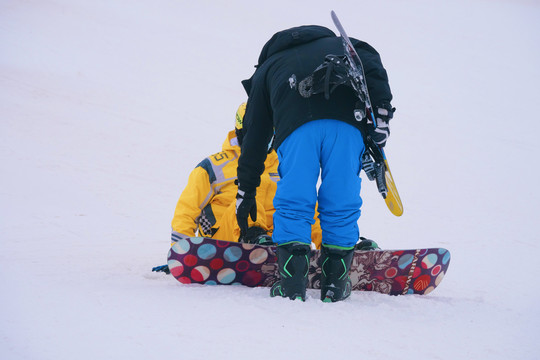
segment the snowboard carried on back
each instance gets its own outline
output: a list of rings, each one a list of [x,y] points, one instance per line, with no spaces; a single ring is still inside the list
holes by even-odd
[[[194,283],[212,285],[243,285],[253,287],[261,286],[269,287],[279,279],[276,252],[276,247],[224,241],[200,237],[194,237],[178,241],[170,250],[168,256],[168,266],[172,275],[180,282],[185,284]],[[355,251],[350,273],[353,291],[374,291],[390,295],[427,294],[434,290],[444,278],[450,262],[450,252],[442,248],[427,248],[429,249]],[[321,267],[321,250],[312,250],[311,253],[308,288],[316,289],[320,288]]]

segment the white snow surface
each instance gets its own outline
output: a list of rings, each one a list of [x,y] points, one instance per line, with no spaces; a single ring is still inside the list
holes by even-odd
[[[0,359],[274,359],[281,358],[322,359],[537,359],[540,353],[538,206],[539,151],[540,3],[526,0],[385,1],[249,1],[117,0],[1,0],[0,13]],[[390,214],[372,182],[363,181],[363,213],[359,222],[362,234],[378,241],[383,248],[447,247],[452,253],[450,268],[442,284],[428,296],[391,296],[357,291],[345,302],[325,305],[311,289],[305,303],[270,297],[267,288],[183,285],[170,276],[149,272],[153,266],[166,263],[173,210],[191,170],[206,156],[219,151],[228,130],[232,129],[237,106],[247,98],[239,81],[251,76],[262,45],[277,31],[304,24],[320,24],[335,30],[329,12],[334,9],[350,35],[367,41],[380,51],[391,81],[396,111],[386,152],[406,210],[400,219]]]

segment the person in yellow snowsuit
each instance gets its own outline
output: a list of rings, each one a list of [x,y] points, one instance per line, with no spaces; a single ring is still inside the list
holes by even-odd
[[[243,116],[245,112],[245,102],[239,108],[236,115],[235,130],[229,132],[220,152],[210,155],[200,162],[190,174],[187,185],[180,196],[173,216],[171,239],[173,244],[182,238],[187,237],[200,236],[229,241],[240,241],[240,229],[237,223],[235,211],[237,187],[237,171],[238,161],[241,151]],[[242,241],[254,243],[267,244],[273,231],[273,215],[275,211],[273,201],[279,179],[278,170],[278,160],[276,152],[269,145],[269,150],[265,163],[265,169],[261,179],[261,183],[257,190],[257,218],[255,222],[249,219],[249,228]],[[316,248],[320,246],[322,236],[319,222],[317,217],[312,229],[312,239]]]

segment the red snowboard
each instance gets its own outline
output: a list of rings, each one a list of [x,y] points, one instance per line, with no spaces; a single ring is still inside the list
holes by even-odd
[[[279,279],[275,246],[265,246],[231,242],[199,237],[195,237],[179,241],[173,246],[168,255],[168,265],[172,275],[182,283],[197,283],[211,285],[233,285],[238,284],[252,287],[259,286],[269,287]],[[350,273],[353,291],[373,291],[393,295],[418,294],[428,294],[438,286],[444,277],[450,262],[450,252],[442,248],[430,248],[428,249],[355,251]],[[320,250],[312,250],[308,288],[320,289]]]

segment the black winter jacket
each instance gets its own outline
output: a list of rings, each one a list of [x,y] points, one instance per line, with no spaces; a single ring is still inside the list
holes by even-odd
[[[239,159],[238,176],[240,188],[247,192],[254,191],[259,184],[264,167],[267,145],[275,132],[274,146],[276,150],[287,136],[303,124],[313,120],[324,119],[340,120],[361,128],[361,124],[354,118],[354,111],[358,98],[350,87],[342,85],[333,92],[327,101],[322,93],[305,98],[298,92],[298,83],[312,73],[325,59],[327,54],[344,55],[342,41],[329,28],[313,25],[293,28],[276,33],[264,46],[260,55],[256,71],[251,78],[242,82],[248,95],[246,112],[244,117],[242,153]],[[368,88],[373,106],[391,102],[392,96],[388,82],[387,74],[376,50],[366,43],[355,39],[351,40],[363,63]]]

